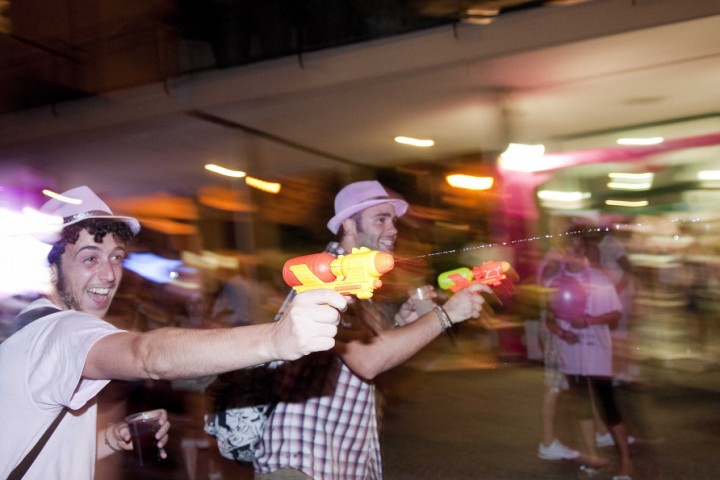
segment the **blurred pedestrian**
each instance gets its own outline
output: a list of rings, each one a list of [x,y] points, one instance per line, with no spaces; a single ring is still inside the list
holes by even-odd
[[[548,310],[547,301],[543,301],[540,310],[540,341],[543,354],[545,377],[543,397],[541,407],[542,432],[541,441],[538,447],[538,457],[545,460],[575,460],[581,455],[578,451],[564,445],[555,435],[555,421],[558,398],[561,393],[569,388],[566,376],[558,370],[558,364],[557,337],[550,332],[548,325]],[[537,283],[546,290],[557,277],[564,272],[563,256],[556,247],[551,247],[546,253],[538,270]]]
[[[620,457],[620,466],[613,480],[630,480],[633,474],[633,463],[630,455],[627,431],[623,418],[614,397],[612,378],[612,343],[610,330],[616,326],[622,315],[622,305],[613,284],[603,272],[590,264],[587,257],[588,253],[594,246],[587,236],[581,233],[569,237],[569,248],[565,251],[564,270],[563,275],[579,285],[579,289],[571,290],[569,281],[565,283],[567,290],[557,292],[558,297],[573,300],[581,304],[561,312],[552,308],[552,301],[548,323],[549,328],[560,340],[558,344],[558,369],[566,374],[570,388],[576,398],[581,430],[587,451],[582,458],[589,468],[597,468],[606,464],[607,460],[601,457],[596,448],[593,402],[597,402],[598,411],[610,431]]]

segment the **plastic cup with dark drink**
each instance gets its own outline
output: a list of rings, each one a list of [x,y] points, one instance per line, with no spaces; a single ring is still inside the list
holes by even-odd
[[[160,459],[160,453],[157,445],[158,441],[155,437],[156,433],[161,427],[160,422],[162,415],[162,410],[152,410],[133,414],[126,417],[125,420],[129,427],[132,439],[133,447],[133,454],[136,458],[140,466],[144,466],[157,463]]]

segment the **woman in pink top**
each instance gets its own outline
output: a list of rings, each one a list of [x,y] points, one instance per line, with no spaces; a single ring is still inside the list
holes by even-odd
[[[620,469],[612,480],[631,480],[633,467],[629,452],[626,428],[613,396],[612,375],[612,343],[610,329],[615,328],[622,315],[622,305],[613,284],[602,271],[591,266],[587,258],[588,249],[597,248],[580,234],[570,235],[570,244],[565,257],[563,274],[579,282],[585,297],[584,306],[572,314],[558,311],[554,315],[551,308],[548,317],[548,327],[560,340],[557,345],[558,355],[558,369],[566,374],[571,390],[577,396],[582,433],[588,449],[585,461],[591,467],[597,467],[608,463],[596,453],[591,395],[597,400],[601,416],[611,432],[620,456]]]

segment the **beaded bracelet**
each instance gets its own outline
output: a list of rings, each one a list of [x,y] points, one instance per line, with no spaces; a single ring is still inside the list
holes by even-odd
[[[445,332],[453,326],[453,324],[449,316],[445,310],[441,306],[435,305],[433,309],[436,315],[441,326],[443,332]]]

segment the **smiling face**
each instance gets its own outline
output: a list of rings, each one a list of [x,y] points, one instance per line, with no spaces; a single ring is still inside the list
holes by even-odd
[[[397,233],[395,224],[397,217],[394,207],[389,203],[369,207],[343,222],[345,236],[342,243],[345,249],[349,251],[354,247],[365,247],[383,252],[393,252]]]
[[[99,243],[85,230],[81,230],[77,242],[66,246],[59,263],[51,266],[52,280],[55,286],[55,291],[51,296],[51,300],[58,304],[67,308],[89,313],[103,318],[108,310],[122,277],[122,262],[127,253],[123,243],[119,243],[113,234],[106,234]]]

